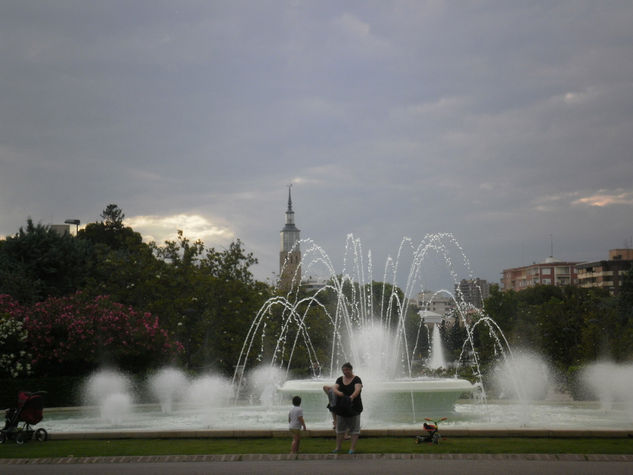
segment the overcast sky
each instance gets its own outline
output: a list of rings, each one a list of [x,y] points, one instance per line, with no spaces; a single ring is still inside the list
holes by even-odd
[[[403,236],[420,243],[428,233],[452,232],[469,258],[473,275],[498,283],[501,270],[548,258],[552,243],[557,259],[579,261],[607,258],[609,249],[630,246],[633,235],[633,1],[270,1],[0,0],[0,236],[14,235],[29,217],[45,225],[73,218],[94,223],[108,203],[118,203],[133,229],[160,243],[180,230],[219,249],[239,237],[260,262],[253,271],[263,281],[278,271],[279,233],[284,223],[288,183],[292,183],[296,225],[327,252],[336,267],[341,269],[347,234],[353,233],[372,254],[373,278],[379,281],[388,255],[395,256]],[[426,288],[453,287],[430,263]],[[403,255],[399,266],[408,268],[411,260]]]

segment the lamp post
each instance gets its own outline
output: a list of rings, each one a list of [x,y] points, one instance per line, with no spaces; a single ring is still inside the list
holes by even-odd
[[[80,223],[80,220],[78,219],[67,219],[63,222],[66,224],[71,224],[76,226],[76,236],[78,233],[78,227]]]

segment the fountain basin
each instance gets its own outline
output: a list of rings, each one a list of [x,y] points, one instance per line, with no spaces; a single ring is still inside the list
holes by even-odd
[[[362,397],[364,408],[363,416],[373,421],[383,421],[387,423],[415,423],[427,417],[441,417],[451,414],[455,408],[455,404],[458,399],[475,391],[477,387],[467,380],[454,378],[417,378],[415,379],[375,380],[368,379],[363,381]],[[277,390],[283,400],[289,405],[293,395],[301,396],[304,415],[311,418],[322,417],[328,402],[323,389],[323,385],[333,385],[332,381],[316,380],[288,380]]]

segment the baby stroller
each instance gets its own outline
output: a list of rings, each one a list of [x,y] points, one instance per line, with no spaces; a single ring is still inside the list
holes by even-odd
[[[437,445],[441,439],[441,436],[439,432],[439,422],[447,419],[445,416],[437,420],[433,420],[429,418],[424,419],[430,423],[424,422],[423,427],[426,430],[427,434],[422,436],[416,436],[416,444],[423,443],[423,442],[432,443]]]
[[[44,391],[32,392],[22,391],[18,393],[18,404],[16,408],[10,408],[6,410],[5,417],[5,426],[0,432],[0,443],[13,439],[20,445],[31,440],[34,436],[36,441],[45,441],[49,438],[46,430],[42,428],[34,430],[31,426],[40,422],[43,417],[43,394],[47,393]]]

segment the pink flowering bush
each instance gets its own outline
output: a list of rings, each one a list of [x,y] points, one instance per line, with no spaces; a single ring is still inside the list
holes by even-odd
[[[141,313],[112,300],[105,295],[90,299],[79,293],[70,296],[58,298],[50,297],[46,301],[35,304],[24,311],[24,327],[28,333],[28,340],[33,356],[32,365],[36,372],[43,375],[81,374],[103,364],[112,364],[128,371],[138,372],[170,360],[183,349],[180,343],[171,339],[167,331],[159,326],[159,318],[148,313]]]

